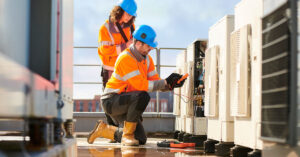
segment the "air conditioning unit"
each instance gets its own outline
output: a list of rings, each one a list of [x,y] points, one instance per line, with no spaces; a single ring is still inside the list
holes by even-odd
[[[185,125],[186,123],[186,132],[195,135],[205,135],[206,137],[207,128],[206,123],[207,125],[207,118],[205,118],[203,112],[202,115],[204,117],[196,117],[196,108],[199,107],[197,108],[203,107],[203,104],[199,104],[199,101],[197,101],[197,98],[205,96],[200,93],[199,92],[199,79],[200,77],[203,64],[203,59],[206,48],[207,41],[202,39],[198,39],[193,42],[187,47],[187,73],[189,73],[189,76],[186,82],[185,94],[189,99],[186,104],[186,111],[185,113],[186,119]]]
[[[230,44],[231,50],[230,59],[231,57],[230,66],[231,71],[230,78],[231,91],[230,94],[230,113],[234,118],[234,144],[236,145],[258,150],[262,150],[262,141],[260,140],[261,106],[261,43],[262,39],[261,34],[261,23],[263,0],[243,0],[235,6],[235,21],[234,31],[231,35]]]
[[[292,153],[295,156],[299,156],[300,144],[300,123],[299,88],[299,78],[300,74],[299,67],[299,40],[299,13],[297,16],[297,11],[300,5],[298,1],[294,1],[280,0],[275,3],[269,0],[264,0],[264,15],[262,19],[262,79],[262,111],[261,134],[261,138],[264,142],[265,147],[262,153],[267,156],[291,156]]]
[[[229,84],[230,64],[230,44],[229,40],[230,38],[230,34],[234,28],[234,16],[228,15],[221,19],[209,29],[209,35],[208,48],[206,52],[205,63],[205,116],[208,117],[208,127],[207,138],[213,140],[224,142],[233,142],[233,117],[230,116],[230,88]]]
[[[180,100],[180,108],[177,107],[176,111],[175,115],[177,115],[178,122],[174,124],[179,126],[175,128],[183,127],[179,129],[187,133],[194,134],[198,133],[202,135],[204,131],[206,134],[206,126],[196,126],[202,129],[201,131],[195,130],[195,124],[199,125],[201,121],[206,125],[206,118],[195,118],[196,111],[199,111],[197,107],[203,107],[203,104],[199,104],[200,100],[204,97],[204,95],[200,95],[198,90],[199,82],[200,75],[202,74],[202,70],[204,53],[206,48],[206,40],[196,40],[187,47],[187,51],[185,51],[185,57],[181,54],[177,56],[177,70],[183,74],[188,73],[189,75],[184,85],[180,90],[180,97],[175,96],[174,101],[178,105]],[[183,58],[186,58],[183,63]],[[181,112],[177,111],[177,109],[181,110],[179,111]]]

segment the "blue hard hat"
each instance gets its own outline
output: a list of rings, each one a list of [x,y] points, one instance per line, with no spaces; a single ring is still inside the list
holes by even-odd
[[[155,41],[156,35],[155,31],[149,26],[147,25],[142,25],[140,26],[134,31],[133,36],[134,38],[143,42],[154,48],[157,47],[158,43]]]
[[[121,0],[118,5],[125,11],[132,16],[136,16],[137,6],[136,2],[133,0]]]

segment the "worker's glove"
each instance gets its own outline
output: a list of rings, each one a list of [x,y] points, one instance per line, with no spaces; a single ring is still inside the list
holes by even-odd
[[[176,85],[178,80],[183,76],[181,75],[176,73],[172,73],[171,75],[166,78],[166,81],[168,86],[170,90],[173,90],[174,87],[181,87],[183,84],[182,82],[182,85],[181,86],[181,82],[179,85]],[[183,82],[184,82],[185,81],[181,81]]]
[[[175,86],[174,84],[174,88],[177,88],[182,87],[186,79],[182,80],[179,84],[176,80]]]

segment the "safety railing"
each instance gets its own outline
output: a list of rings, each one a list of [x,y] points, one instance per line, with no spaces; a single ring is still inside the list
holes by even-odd
[[[172,48],[164,47],[162,48],[156,48],[154,49],[155,53],[155,56],[150,52],[155,64],[157,72],[161,78],[165,78],[166,77],[174,71],[176,67],[176,55],[182,51],[182,50],[186,50],[186,48]],[[160,98],[161,92],[155,92],[155,108],[153,105],[153,99],[154,101],[153,97],[152,100],[146,109],[145,113],[148,114],[172,114],[173,111],[173,95],[170,91],[169,94],[164,93],[164,96],[169,95],[169,100],[171,100],[172,101],[164,100],[166,99],[162,100]],[[100,70],[99,73],[99,81],[74,81],[72,86],[77,85],[102,85],[102,84],[100,76]],[[73,64],[73,67],[97,67],[101,70],[102,66],[100,63],[100,59],[98,57],[99,63],[100,64],[96,64],[78,63]],[[85,107],[89,109],[85,109],[84,111],[82,103],[78,108],[78,104],[73,103],[75,104],[73,105],[74,111],[75,113],[79,107],[79,112],[87,112],[91,111],[91,107]],[[77,49],[95,49],[94,53],[97,53],[97,47],[89,46],[73,46],[74,50]],[[166,107],[166,103],[167,103],[167,111],[166,113],[164,109],[162,109],[162,105],[164,102],[164,107]],[[172,50],[171,54],[167,55],[166,52]],[[174,62],[172,65],[167,63],[169,62]],[[162,57],[160,56],[163,56],[163,60],[161,59]],[[103,89],[99,89],[100,92]],[[150,109],[148,107],[152,107],[152,109]],[[150,112],[146,110],[148,108]],[[165,52],[165,53],[161,53],[162,51]],[[163,73],[161,73],[162,71],[163,69]],[[149,95],[153,95],[153,93]],[[152,104],[151,106],[150,104],[151,102]],[[169,110],[171,107],[171,111]],[[73,74],[76,75],[76,73]],[[164,62],[163,64],[161,63]],[[95,106],[98,107],[100,106]],[[154,112],[152,111],[155,110]]]

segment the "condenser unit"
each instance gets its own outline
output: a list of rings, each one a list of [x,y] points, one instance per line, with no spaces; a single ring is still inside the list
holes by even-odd
[[[186,132],[195,135],[206,135],[207,129],[207,118],[204,117],[204,114],[200,115],[196,115],[196,110],[197,106],[199,108],[203,107],[203,104],[199,104],[198,98],[203,96],[199,91],[199,79],[202,71],[201,71],[203,67],[203,59],[206,48],[207,41],[205,40],[198,39],[193,42],[187,48],[187,71],[189,74],[189,76],[186,81],[187,88],[185,90],[186,95],[190,98],[188,102],[186,104],[186,120],[185,124],[186,126]]]
[[[203,69],[202,68],[204,54],[206,47],[206,40],[196,40],[191,44],[187,47],[186,56],[186,60],[182,69],[181,70],[182,74],[188,73],[189,75],[184,85],[180,90],[180,119],[181,122],[176,122],[175,124],[181,125],[182,129],[181,130],[187,133],[194,134],[199,134],[203,135],[206,131],[206,125],[201,125],[206,123],[206,118],[195,118],[196,112],[201,107],[204,105],[199,103],[203,95],[199,94],[199,79]],[[202,126],[197,126],[200,130],[195,130],[195,125],[200,125]]]
[[[262,19],[262,83],[262,110],[261,117],[262,115],[261,137],[264,142],[265,147],[263,151],[263,155],[268,156],[300,156],[300,137],[300,127],[299,123],[300,119],[299,94],[299,78],[300,74],[299,69],[299,36],[299,2],[295,1],[280,0],[275,3],[269,0],[264,0],[264,15]]]
[[[234,145],[260,150],[262,149],[262,142],[260,138],[261,106],[261,32],[262,0],[243,0],[235,6],[235,21],[234,31],[231,35],[230,44],[231,50],[230,59],[231,57],[230,66],[231,71],[230,78],[230,106],[231,110],[230,113],[234,118]],[[235,147],[236,151],[240,147]]]
[[[233,117],[230,116],[230,88],[229,84],[230,64],[230,34],[234,28],[234,16],[228,15],[218,21],[217,23],[210,27],[209,32],[208,48],[206,52],[205,63],[205,116],[208,117],[208,129],[207,138],[210,140],[215,140],[221,142],[233,142]]]

